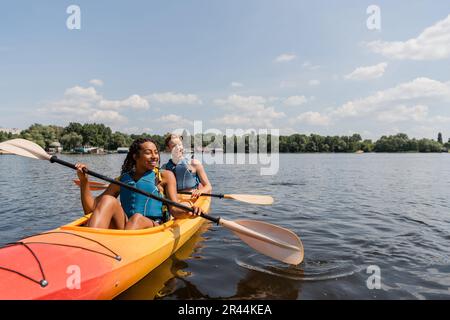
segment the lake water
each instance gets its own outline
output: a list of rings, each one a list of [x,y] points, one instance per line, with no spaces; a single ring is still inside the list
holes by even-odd
[[[232,193],[270,194],[276,199],[273,206],[258,206],[217,199],[213,200],[211,214],[229,219],[245,218],[264,221],[288,228],[301,237],[305,251],[305,261],[297,267],[289,266],[258,254],[225,229],[208,223],[180,250],[136,285],[120,295],[117,299],[237,299],[450,299],[450,196],[450,154],[281,154],[279,172],[274,176],[261,176],[257,165],[213,165],[205,166],[216,193]],[[75,172],[59,165],[20,157],[0,155],[0,244],[16,241],[28,235],[49,230],[80,217],[82,211],[78,190],[72,181],[76,176]],[[92,170],[112,176],[117,176],[125,155],[87,156],[59,156],[71,162],[86,162]],[[368,284],[377,284],[370,270],[379,270],[381,288],[369,289]]]

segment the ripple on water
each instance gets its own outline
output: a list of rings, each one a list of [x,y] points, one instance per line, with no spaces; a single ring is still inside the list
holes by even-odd
[[[361,264],[351,260],[341,260],[337,259],[323,260],[305,259],[300,265],[296,266],[288,265],[274,261],[257,254],[236,258],[235,262],[240,266],[246,269],[272,275],[283,278],[300,281],[319,281],[335,279],[346,277],[354,274],[360,272],[363,268]]]

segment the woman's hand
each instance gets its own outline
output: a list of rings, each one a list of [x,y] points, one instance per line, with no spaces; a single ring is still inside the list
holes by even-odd
[[[88,181],[88,176],[85,172],[84,170],[86,169],[87,171],[87,167],[85,164],[81,163],[76,163],[75,166],[77,169],[77,174],[80,181],[80,183],[87,183]]]
[[[192,208],[194,211],[193,210],[192,215],[198,216],[202,214],[203,213],[202,208],[196,206],[192,206]]]
[[[198,189],[194,189],[191,193],[191,199],[194,201],[198,199],[202,194],[202,191]]]

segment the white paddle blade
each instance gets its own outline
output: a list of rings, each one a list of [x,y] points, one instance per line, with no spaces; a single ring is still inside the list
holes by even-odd
[[[239,201],[253,204],[264,205],[272,205],[274,201],[272,197],[271,196],[259,195],[239,194],[227,194],[229,195],[224,195],[224,198],[233,199]]]
[[[52,157],[44,151],[45,150],[35,143],[25,139],[14,139],[6,141],[0,143],[0,149],[17,155],[31,158],[35,159],[48,160]]]
[[[290,230],[264,222],[251,220],[243,220],[229,221],[221,218],[219,223],[223,226],[232,231],[243,241],[251,247],[261,253],[277,260],[290,264],[296,265],[302,262],[304,257],[304,251],[302,243],[298,236]]]

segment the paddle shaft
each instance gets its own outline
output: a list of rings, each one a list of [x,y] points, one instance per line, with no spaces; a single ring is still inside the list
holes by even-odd
[[[223,194],[203,194],[202,192],[202,196],[214,197],[219,198],[223,198],[226,196]],[[185,191],[178,191],[178,194],[191,195],[191,192]]]
[[[115,180],[87,169],[84,169],[85,173],[98,178],[106,181],[120,186],[128,189],[132,191],[162,202],[168,205],[171,205],[190,212],[194,212],[193,208],[186,206],[168,199],[163,198],[147,192],[141,190],[126,184],[120,181]],[[53,156],[48,160],[53,163],[55,162],[75,170],[78,170],[75,165],[66,161],[60,159],[55,156]],[[199,215],[203,218],[213,222],[219,225],[220,218],[211,217],[202,213]]]

